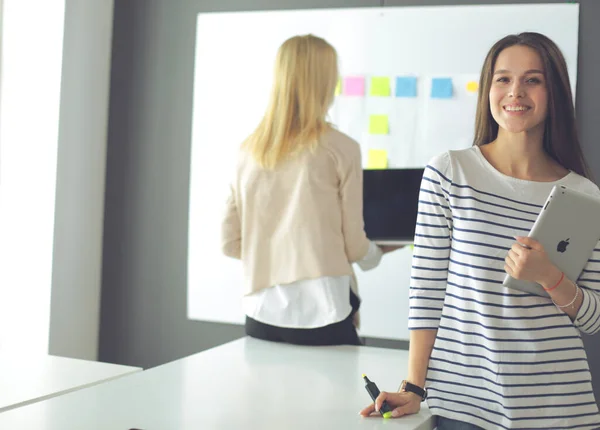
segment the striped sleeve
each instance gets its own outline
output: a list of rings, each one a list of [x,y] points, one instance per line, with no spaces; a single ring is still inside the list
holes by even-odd
[[[578,280],[578,284],[581,288],[583,299],[581,307],[575,320],[575,324],[581,332],[588,334],[594,334],[600,330],[600,242],[599,242]]]
[[[449,154],[445,153],[433,159],[425,168],[420,190],[417,221],[415,232],[409,301],[409,329],[437,329],[440,321],[445,294],[447,281],[452,229],[452,220],[449,202],[449,196],[451,183],[451,171]]]

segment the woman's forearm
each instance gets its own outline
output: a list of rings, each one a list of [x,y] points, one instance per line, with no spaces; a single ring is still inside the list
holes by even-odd
[[[429,361],[437,333],[437,330],[425,329],[419,330],[411,330],[410,333],[409,358],[407,381],[412,383],[420,387],[424,387],[426,378]]]
[[[549,293],[554,303],[573,320],[576,318],[582,304],[583,298],[583,294],[573,281],[567,278],[556,266],[552,265],[551,269],[547,271],[544,279],[539,282]]]

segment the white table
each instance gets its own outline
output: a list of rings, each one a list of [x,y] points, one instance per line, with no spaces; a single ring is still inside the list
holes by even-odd
[[[25,357],[0,353],[0,413],[11,409],[20,407],[102,382],[143,370],[141,368],[67,358],[49,355],[45,356],[31,356]]]
[[[219,347],[120,379],[0,414],[0,428],[57,430],[160,429],[195,430],[236,429],[254,430],[337,429],[378,429],[431,430],[435,421],[426,407],[418,415],[392,420],[384,420],[378,417],[364,418],[357,415],[360,409],[371,402],[360,374],[365,373],[384,390],[395,390],[405,374],[408,352],[368,347],[301,347],[243,338]]]

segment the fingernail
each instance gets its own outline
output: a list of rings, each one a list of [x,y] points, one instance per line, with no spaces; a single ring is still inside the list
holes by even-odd
[[[399,415],[399,411],[395,410],[393,410],[392,413],[392,417],[398,417]]]
[[[375,411],[378,412],[379,410],[379,408],[377,404],[375,404]]]

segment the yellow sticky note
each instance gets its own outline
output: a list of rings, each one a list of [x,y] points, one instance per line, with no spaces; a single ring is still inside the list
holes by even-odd
[[[389,130],[388,117],[387,115],[371,115],[369,123],[369,134],[388,134]]]
[[[478,83],[474,81],[471,81],[467,83],[466,88],[468,92],[477,92],[478,90]]]
[[[367,169],[386,169],[388,164],[387,150],[370,149],[368,153],[368,158]]]
[[[390,79],[387,77],[372,77],[370,87],[370,96],[390,96],[391,92]]]
[[[341,94],[341,88],[342,82],[341,84],[341,79],[338,79],[337,84],[335,90],[335,96],[337,96]]]

